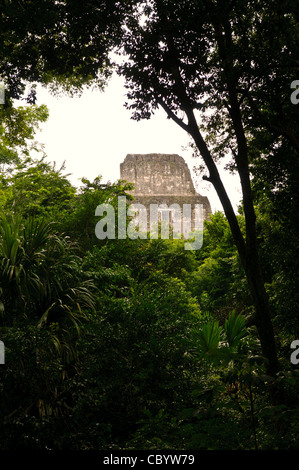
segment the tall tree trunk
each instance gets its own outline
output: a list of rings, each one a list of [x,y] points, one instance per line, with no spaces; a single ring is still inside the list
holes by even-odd
[[[262,352],[267,361],[267,370],[268,374],[274,376],[279,370],[274,333],[270,313],[268,297],[265,289],[261,266],[260,265],[255,227],[255,216],[251,211],[251,218],[247,212],[246,225],[246,243],[242,234],[235,214],[215,164],[209,151],[199,132],[198,127],[194,122],[190,132],[210,172],[210,176],[206,178],[213,184],[222,205],[229,224],[245,272],[256,313],[255,322],[258,331]]]
[[[267,371],[269,375],[274,376],[279,370],[279,365],[277,356],[274,332],[270,312],[268,296],[266,291],[257,253],[250,251],[247,255],[247,259],[245,269],[247,279],[250,291],[252,296],[256,314],[255,319],[255,324],[257,328],[263,356],[267,359]]]
[[[172,119],[191,135],[207,167],[210,176],[204,178],[212,183],[216,191],[222,205],[230,227],[246,276],[256,313],[255,322],[258,331],[262,352],[267,361],[267,371],[269,375],[274,376],[279,370],[279,365],[277,355],[274,333],[270,313],[268,298],[265,288],[262,272],[259,259],[257,237],[255,223],[255,215],[251,191],[247,158],[247,149],[243,139],[239,137],[241,144],[239,150],[241,157],[237,163],[243,193],[243,197],[246,225],[246,240],[244,240],[237,218],[213,158],[199,129],[192,107],[184,93],[183,87],[181,87],[182,99],[182,106],[186,114],[188,120],[188,124],[184,123],[174,115],[174,114],[160,98],[158,102]]]
[[[248,147],[242,119],[242,113],[237,91],[238,87],[238,76],[235,72],[233,62],[233,51],[234,47],[231,26],[229,18],[226,14],[220,15],[216,13],[214,17],[214,28],[220,56],[222,61],[228,96],[228,109],[232,122],[237,144],[237,151],[235,158],[241,184],[246,227],[245,254],[241,256],[256,313],[256,324],[258,331],[263,355],[268,359],[267,370],[269,374],[274,375],[278,372],[279,366],[276,349],[274,332],[272,323],[268,298],[265,288],[263,276],[259,258],[257,237],[256,230],[256,218],[253,201],[250,177],[248,153]],[[210,0],[206,0],[207,3],[211,5]]]
[[[157,97],[157,103],[161,105],[167,113],[169,118],[173,120],[191,135],[204,161],[209,172],[209,176],[205,178],[213,184],[225,212],[246,275],[256,314],[255,321],[258,331],[262,352],[267,361],[267,373],[273,376],[280,370],[277,356],[274,332],[271,320],[269,302],[265,287],[259,259],[256,229],[256,219],[251,188],[248,155],[247,140],[244,131],[240,106],[236,89],[238,84],[233,67],[232,58],[230,54],[232,43],[232,36],[229,21],[223,26],[224,18],[215,17],[215,34],[219,49],[219,53],[221,57],[228,95],[229,105],[228,109],[230,114],[237,143],[238,150],[235,159],[241,184],[246,227],[246,240],[243,236],[230,200],[223,184],[213,157],[199,129],[194,113],[194,104],[190,102],[186,88],[181,76],[178,58],[171,38],[168,41],[168,47],[174,58],[172,73],[175,84],[173,88],[181,104],[181,109],[185,112],[188,123],[177,117],[161,97]],[[207,4],[211,5],[210,0],[206,0]]]

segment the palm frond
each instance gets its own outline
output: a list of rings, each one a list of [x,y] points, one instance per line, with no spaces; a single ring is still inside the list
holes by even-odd
[[[199,351],[202,353],[210,353],[215,351],[218,347],[220,342],[221,336],[221,329],[218,321],[212,320],[203,325],[203,327],[196,332],[195,336],[198,346]]]
[[[230,347],[233,348],[239,345],[242,338],[246,336],[247,332],[245,324],[245,318],[241,315],[236,315],[236,311],[233,311],[225,322],[224,328],[227,341]]]

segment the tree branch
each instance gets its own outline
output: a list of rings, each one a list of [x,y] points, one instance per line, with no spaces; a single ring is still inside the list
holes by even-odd
[[[189,128],[187,124],[181,119],[177,117],[177,116],[169,107],[163,100],[163,99],[159,97],[160,98],[156,98],[156,102],[162,107],[167,114],[170,119],[171,119],[177,124],[185,131],[188,133],[189,133]]]

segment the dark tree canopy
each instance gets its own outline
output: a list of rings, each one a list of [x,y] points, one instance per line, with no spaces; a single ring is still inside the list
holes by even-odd
[[[124,51],[129,58],[119,70],[127,79],[129,101],[128,106],[133,110],[135,119],[148,118],[159,105],[188,132],[188,117],[185,109],[199,110],[201,118],[204,111],[214,112],[205,129],[217,136],[217,151],[222,153],[236,151],[236,143],[232,138],[232,88],[235,87],[236,95],[248,133],[263,125],[277,135],[287,136],[295,144],[298,139],[298,128],[293,120],[297,119],[296,107],[290,102],[291,84],[298,71],[298,3],[293,1],[246,2],[242,1],[218,2],[206,0],[177,2],[157,1],[146,4],[144,11],[146,18],[142,22],[136,17],[131,22],[123,41]],[[180,115],[181,110],[186,113],[185,119]]]
[[[69,0],[58,1],[52,0],[23,0],[17,1],[5,0],[1,3],[0,12],[0,76],[5,84],[8,95],[13,98],[19,98],[23,95],[26,82],[33,83],[37,82],[46,83],[57,82],[63,85],[66,89],[71,88],[75,89],[90,81],[96,81],[101,85],[109,75],[110,69],[109,51],[119,42],[122,36],[122,23],[130,1],[104,0],[89,1]],[[35,96],[33,87],[27,97],[29,101],[33,101]]]
[[[7,97],[0,109],[0,347],[5,345],[5,367],[0,365],[0,448],[4,450],[115,450],[176,449],[193,452],[197,450],[298,449],[298,410],[299,350],[298,329],[299,290],[298,285],[298,106],[290,98],[298,81],[298,0],[87,0],[2,0],[0,7],[0,81],[5,83]],[[189,134],[194,152],[204,161],[204,177],[215,187],[225,212],[214,213],[206,223],[202,250],[184,250],[184,240],[140,239],[97,240],[95,207],[108,202],[117,210],[118,195],[127,195],[133,185],[121,181],[103,186],[100,176],[91,181],[82,178],[82,187],[77,191],[60,169],[30,157],[35,131],[48,115],[45,105],[14,108],[14,98],[24,98],[34,103],[36,82],[73,93],[92,83],[103,87],[113,69],[126,79],[127,105],[134,119],[149,119],[159,106]],[[224,156],[230,159],[228,166],[241,180],[242,203],[236,215],[218,171],[218,163]],[[117,115],[110,136],[118,138]]]
[[[298,117],[295,106],[291,101],[291,83],[297,78],[299,49],[298,2],[294,0],[247,1],[241,0],[206,0],[90,1],[41,1],[14,2],[7,0],[2,7],[0,76],[7,86],[9,95],[14,98],[22,96],[26,82],[61,83],[65,89],[81,88],[83,84],[94,82],[102,85],[112,66],[111,52],[117,52],[125,55],[124,63],[115,69],[126,79],[128,106],[133,112],[133,119],[148,118],[159,107],[191,136],[195,149],[203,159],[208,173],[203,177],[213,184],[221,202],[244,268],[256,313],[255,322],[259,331],[264,355],[269,361],[269,372],[274,373],[278,370],[271,319],[260,260],[251,177],[261,158],[267,158],[268,150],[287,149],[289,145],[296,156],[299,150]],[[243,233],[217,168],[217,160],[226,154],[231,157],[230,168],[237,172],[241,182],[245,229]],[[34,99],[34,88],[28,95],[29,101]]]
[[[257,155],[263,156],[262,140],[268,139],[268,147],[281,147],[288,143],[298,153],[298,115],[290,99],[292,82],[298,69],[298,3],[274,0],[264,3],[257,1],[214,1],[210,0],[174,2],[157,0],[144,3],[143,16],[132,18],[123,42],[128,59],[118,70],[126,77],[129,101],[127,105],[132,110],[134,119],[149,118],[158,106],[162,107],[170,117],[191,136],[196,150],[201,156],[209,173],[203,177],[212,183],[224,208],[246,274],[256,311],[256,323],[259,330],[264,354],[269,360],[269,371],[275,372],[278,367],[275,357],[275,348],[269,308],[259,257],[254,204],[251,181],[251,170]],[[241,230],[216,165],[217,160],[224,155],[231,155],[231,168],[237,172],[240,179],[246,231],[244,237]]]

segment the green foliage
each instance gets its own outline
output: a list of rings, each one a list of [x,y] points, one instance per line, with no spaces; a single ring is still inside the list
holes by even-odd
[[[2,186],[2,193],[4,201],[2,207],[2,211],[9,212],[16,212],[24,218],[31,217],[36,217],[47,218],[54,223],[66,212],[70,210],[76,191],[63,173],[64,167],[56,169],[54,164],[47,163],[44,158],[38,160],[26,159],[14,166],[10,174],[1,174]]]
[[[225,320],[225,324],[224,326],[226,338],[228,343],[229,347],[233,349],[238,347],[241,339],[246,335],[245,324],[245,318],[240,315],[236,315],[234,310],[231,315]]]
[[[218,348],[220,340],[221,331],[219,327],[219,323],[217,321],[213,321],[205,324],[202,328],[198,333],[198,346],[201,352],[206,353],[212,353]]]
[[[297,191],[298,114],[290,99],[290,78],[298,68],[298,8],[289,0],[217,2],[213,1],[89,2],[49,1],[14,2],[7,0],[0,6],[0,75],[6,87],[6,101],[0,110],[1,215],[0,234],[0,337],[6,347],[6,365],[0,368],[0,448],[14,450],[181,449],[298,449],[298,370],[290,362],[290,343],[298,329],[298,255]],[[111,72],[110,52],[116,48],[129,56],[117,70],[126,80],[129,106],[135,119],[148,118],[160,105],[178,125],[197,137],[194,151],[200,150],[210,172],[209,179],[218,191],[217,173],[211,163],[229,155],[228,169],[239,172],[245,196],[239,215],[215,213],[205,225],[203,248],[195,252],[185,251],[183,240],[97,240],[94,234],[97,205],[110,202],[116,210],[118,196],[126,195],[133,186],[120,181],[103,185],[100,177],[83,181],[78,192],[56,166],[29,158],[30,149],[38,150],[33,134],[47,117],[46,107],[11,107],[11,99],[25,96],[25,83],[29,82],[28,103],[35,102],[35,82],[72,93],[93,82],[102,87]],[[253,313],[253,304],[244,272],[256,241],[265,279],[280,359],[284,370],[275,376],[266,375],[267,360],[262,354]],[[194,117],[195,110],[201,114],[200,129],[207,138],[202,143]],[[243,250],[234,246],[236,239],[245,243],[246,263]],[[241,235],[232,232],[233,221]],[[256,227],[258,240],[251,236]]]
[[[224,270],[220,260],[226,256],[235,259],[234,266],[238,264],[225,219],[217,213],[207,225],[202,253],[186,251],[182,240],[110,240],[83,245],[79,228],[93,226],[85,213],[89,206],[104,201],[116,202],[119,194],[124,194],[125,188],[119,183],[103,188],[98,180],[87,182],[78,194],[73,194],[63,175],[55,173],[52,181],[71,192],[69,204],[78,201],[76,216],[60,220],[60,227],[70,230],[77,219],[81,226],[73,231],[73,240],[52,230],[59,225],[48,222],[62,203],[59,198],[47,206],[47,219],[28,217],[21,204],[15,215],[2,215],[1,232],[1,322],[0,336],[6,347],[7,367],[1,371],[3,403],[0,407],[3,439],[2,448],[37,449],[164,449],[168,448],[193,449],[251,449],[257,445],[266,448],[278,441],[279,430],[275,431],[276,441],[270,437],[278,411],[267,412],[269,380],[264,371],[265,363],[255,331],[245,327],[245,317],[238,312],[246,307],[246,296],[242,298],[239,308],[219,318],[219,310],[202,311],[203,301],[200,289],[222,279],[232,295],[243,275],[235,269]],[[282,390],[291,398],[296,384],[296,376],[280,382]],[[27,171],[9,183],[14,192],[27,177]],[[294,405],[287,404],[284,425],[295,416]],[[217,293],[206,287],[205,295],[210,297],[209,305],[217,301]],[[295,430],[293,425],[288,432],[291,447],[296,447]],[[205,267],[213,264],[214,276]],[[231,296],[226,296],[226,306],[228,310]]]
[[[245,318],[241,315],[237,315],[234,310],[225,321],[224,328],[220,326],[218,321],[212,318],[207,317],[205,323],[199,328],[194,328],[192,332],[195,345],[193,352],[196,356],[203,357],[209,357],[213,360],[219,361],[231,361],[240,354],[241,357],[243,353],[242,351],[244,342],[243,340],[249,335],[245,325]]]
[[[231,309],[235,309],[245,315],[250,314],[250,307],[251,301],[244,272],[235,246],[232,237],[228,223],[223,213],[218,212],[212,214],[209,221],[205,222],[205,228],[203,242],[203,247],[194,254],[198,261],[196,266],[186,278],[190,289],[199,302],[202,311],[213,314],[223,324]],[[240,226],[244,223],[244,220],[240,214],[239,219]]]
[[[281,176],[281,184],[278,185],[279,175],[274,175],[276,180],[272,181],[271,169],[264,173],[265,169],[261,170],[261,174],[254,177],[254,182],[257,192],[257,196],[259,203],[257,207],[257,220],[260,243],[260,248],[271,306],[276,315],[274,321],[278,332],[284,331],[292,331],[293,338],[297,337],[299,332],[297,314],[299,301],[298,294],[298,258],[297,254],[299,229],[297,218],[294,211],[298,200],[298,193],[297,186],[294,181],[298,172],[296,163],[286,162],[290,156],[296,159],[293,153],[286,150],[279,158],[288,166],[287,174]],[[268,180],[269,186],[261,193],[261,177],[265,184]]]
[[[55,441],[55,435],[58,435],[63,427],[63,417],[68,411],[68,405],[66,399],[66,377],[73,374],[72,370],[74,363],[70,356],[60,354],[53,341],[53,331],[39,328],[31,324],[11,327],[0,327],[0,335],[5,344],[6,360],[5,366],[0,368],[0,390],[1,394],[0,415],[1,450],[32,450],[47,449],[60,444]],[[77,336],[73,335],[71,341],[75,342]]]
[[[40,123],[45,122],[48,118],[48,111],[45,105],[38,106],[14,107],[8,99],[5,105],[0,105],[0,163],[4,169],[12,164],[20,161],[20,157],[29,156],[29,153],[33,151],[39,151],[42,149],[34,139],[35,134],[40,128]]]
[[[95,227],[99,219],[95,216],[95,212],[98,205],[107,203],[112,205],[115,210],[115,226],[117,231],[118,223],[117,212],[118,196],[126,196],[129,202],[133,197],[127,192],[133,188],[133,184],[120,181],[113,183],[102,184],[100,175],[92,182],[85,178],[82,178],[82,185],[73,200],[68,213],[64,216],[60,217],[59,227],[79,242],[83,251],[91,250],[94,245],[100,243],[95,235]]]
[[[94,302],[91,290],[92,284],[80,274],[79,265],[80,260],[76,255],[73,245],[67,238],[60,238],[51,233],[51,228],[48,222],[29,219],[23,220],[19,217],[7,217],[3,215],[1,219],[0,244],[1,268],[0,277],[1,287],[2,325],[13,325],[23,321],[28,317],[41,326],[50,321],[65,324],[69,319],[76,323],[76,318],[81,316],[82,307],[92,308]]]

